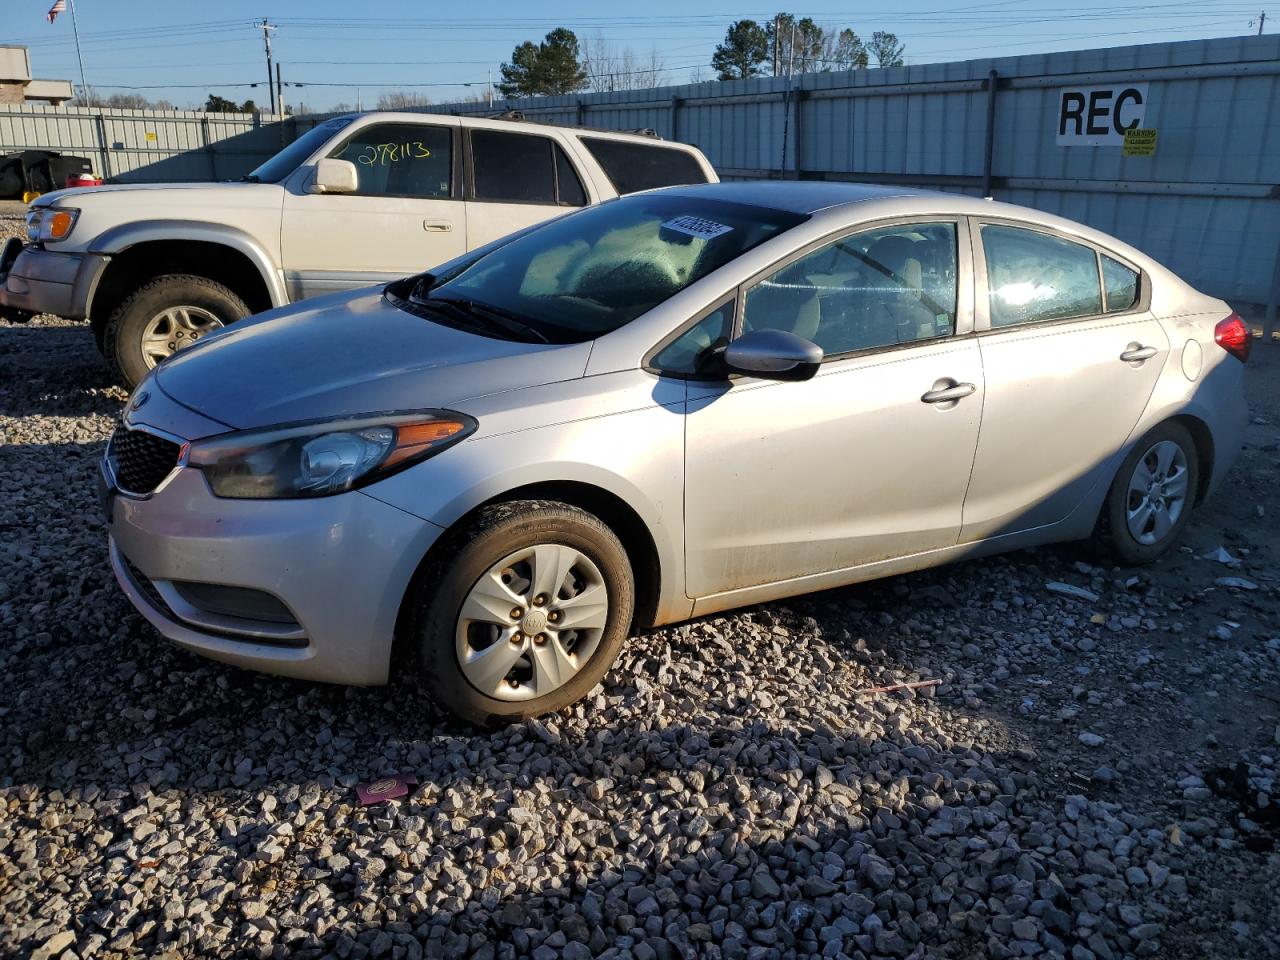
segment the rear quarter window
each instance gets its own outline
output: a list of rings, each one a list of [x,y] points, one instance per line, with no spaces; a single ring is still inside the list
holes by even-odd
[[[582,142],[600,165],[619,194],[626,194],[662,187],[708,182],[706,174],[694,155],[688,151],[672,147],[592,137],[581,137]]]

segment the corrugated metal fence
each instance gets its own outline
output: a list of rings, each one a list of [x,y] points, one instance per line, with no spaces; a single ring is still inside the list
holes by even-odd
[[[312,125],[306,118],[287,118],[283,125],[272,115],[37,106],[25,104],[0,108],[0,154],[29,149],[45,149],[89,157],[97,174],[120,182],[194,181],[228,179],[242,176]]]
[[[1150,253],[1205,291],[1236,301],[1262,303],[1280,296],[1280,35],[1125,47],[781,78],[770,78],[505,102],[535,120],[621,129],[648,128],[701,147],[724,178],[786,177],[896,183],[989,195],[1062,214],[1119,236]],[[89,154],[101,170],[118,180],[213,179],[239,176],[321,118],[287,118],[283,124],[245,115],[19,107],[0,111],[0,152],[35,146]],[[1114,93],[1126,86],[1140,87],[1145,104],[1141,127],[1158,131],[1154,154],[1126,156],[1122,145],[1064,145],[1059,142],[1063,91],[1107,87]],[[432,112],[491,113],[484,104],[460,103],[425,108]]]
[[[688,85],[640,91],[511,101],[505,104],[539,120],[623,129],[646,128],[699,146],[725,178],[789,177],[902,184],[993,196],[1077,219],[1135,244],[1205,291],[1236,301],[1263,304],[1280,291],[1280,35],[1124,47],[839,73]],[[1125,156],[1122,145],[1059,145],[1059,111],[1064,89],[1145,85],[1143,128],[1158,131],[1152,156]],[[432,108],[460,113],[479,113],[485,108],[469,103]]]

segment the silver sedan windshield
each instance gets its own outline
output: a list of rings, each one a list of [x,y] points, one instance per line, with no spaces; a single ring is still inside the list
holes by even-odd
[[[644,195],[617,200],[547,224],[490,252],[431,290],[428,299],[464,301],[519,316],[549,339],[562,342],[591,339],[617,329],[747,251],[804,220],[804,216],[763,207],[678,196]]]

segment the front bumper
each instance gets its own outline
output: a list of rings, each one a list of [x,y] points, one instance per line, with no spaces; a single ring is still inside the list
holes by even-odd
[[[111,560],[118,582],[138,610],[167,638],[190,650],[230,664],[297,678],[357,685],[386,683],[400,603],[420,560],[443,531],[436,526],[358,492],[316,499],[261,501],[214,498],[199,470],[179,466],[152,494],[142,499],[115,492],[107,498]],[[211,584],[266,592],[284,604],[294,623],[262,622],[225,616],[183,603],[173,584]]]
[[[23,244],[16,239],[6,244],[0,259],[0,318],[24,321],[34,314],[47,313],[70,319],[83,319],[87,317],[89,304],[107,260],[105,256],[89,253],[61,253]]]

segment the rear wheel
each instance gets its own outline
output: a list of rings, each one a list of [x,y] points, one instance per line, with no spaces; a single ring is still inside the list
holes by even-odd
[[[1199,481],[1195,444],[1189,432],[1179,424],[1170,422],[1156,427],[1137,443],[1121,465],[1110,491],[1106,508],[1108,539],[1118,558],[1125,563],[1138,564],[1154,561],[1172,547],[1188,521]]]
[[[232,290],[217,282],[194,275],[175,274],[159,277],[147,283],[122,302],[106,321],[103,337],[104,354],[111,360],[118,377],[131,388],[160,362],[169,356],[198,342],[224,326],[249,316],[249,308]]]
[[[630,627],[634,603],[634,579],[625,551],[615,534],[596,517],[576,507],[549,501],[521,501],[489,507],[455,538],[458,547],[428,571],[422,582],[424,611],[417,641],[425,681],[434,698],[453,713],[476,724],[501,724],[555,711],[578,701],[600,681],[615,660]]]

